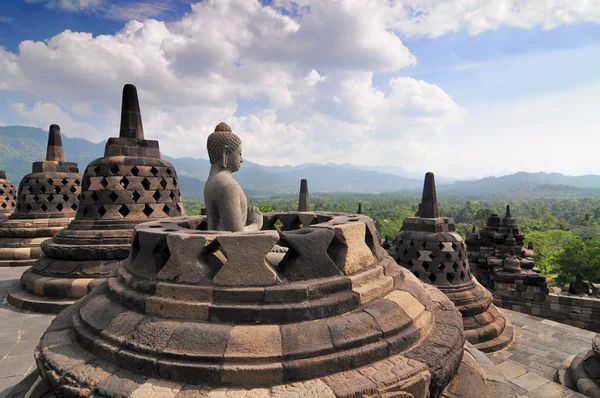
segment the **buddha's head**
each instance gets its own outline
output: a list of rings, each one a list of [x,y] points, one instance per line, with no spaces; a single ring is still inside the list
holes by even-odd
[[[231,130],[230,126],[223,122],[220,122],[215,128],[214,132],[210,134],[207,140],[207,148],[211,165],[220,163],[222,167],[231,171],[234,172],[238,171],[242,162],[242,144],[240,138]]]

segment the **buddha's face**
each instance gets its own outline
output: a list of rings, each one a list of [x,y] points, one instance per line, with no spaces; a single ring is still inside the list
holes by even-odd
[[[236,149],[228,153],[227,167],[231,172],[235,172],[239,170],[242,163],[243,162],[242,157],[242,145],[240,144]]]

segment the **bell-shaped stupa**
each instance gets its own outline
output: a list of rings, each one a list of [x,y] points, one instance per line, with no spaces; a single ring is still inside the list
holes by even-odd
[[[17,199],[17,190],[13,183],[8,179],[4,170],[0,170],[0,222],[6,220],[14,211],[16,207]]]
[[[127,258],[132,240],[132,232],[134,225],[153,219],[184,215],[178,178],[172,164],[160,158],[158,141],[144,139],[141,117],[136,88],[132,85],[125,85],[123,92],[120,133],[118,138],[111,138],[107,141],[104,157],[94,160],[87,166],[83,179],[80,205],[75,218],[68,226],[42,245],[43,254],[30,270],[24,273],[20,281],[25,291],[10,294],[7,301],[20,308],[41,312],[58,312],[86,294],[94,287],[102,283],[119,262]]]
[[[450,298],[462,314],[466,339],[477,348],[486,352],[496,351],[505,347],[511,343],[513,338],[513,328],[502,314],[492,303],[492,294],[477,282],[470,272],[466,246],[461,236],[456,232],[453,219],[449,218],[439,217],[434,174],[426,173],[422,199],[418,217],[409,217],[404,220],[403,225],[390,250],[397,263],[412,271],[414,275],[424,282],[434,285]]]
[[[449,299],[434,287],[421,282],[409,271],[401,267],[380,247],[373,220],[363,215],[313,212],[292,212],[261,215],[256,207],[248,206],[246,197],[232,175],[241,165],[241,140],[228,129],[216,129],[209,139],[211,170],[204,189],[207,215],[158,220],[136,225],[130,255],[109,277],[107,281],[59,314],[42,338],[35,354],[40,377],[31,390],[33,398],[44,395],[112,397],[163,396],[192,397],[230,396],[265,397],[299,396],[314,397],[350,397],[367,396],[438,397],[447,389],[449,396],[510,396],[498,390],[500,377],[481,371],[471,347],[465,348],[461,316]],[[265,259],[277,243],[288,250],[276,267]]]
[[[65,227],[76,214],[80,197],[81,176],[78,169],[77,163],[65,161],[60,128],[57,124],[50,125],[46,156],[46,160],[32,163],[32,172],[24,176],[19,185],[15,210],[4,222],[0,223],[0,266],[31,266],[41,254],[40,244]]]

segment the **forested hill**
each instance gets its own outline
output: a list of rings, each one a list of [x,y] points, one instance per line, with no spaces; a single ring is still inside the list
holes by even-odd
[[[300,178],[308,178],[310,192],[353,192],[374,193],[387,192],[408,195],[419,195],[423,179],[415,177],[415,173],[406,173],[401,167],[364,167],[347,164],[305,164],[297,166],[264,166],[245,160],[243,167],[236,175],[236,179],[250,196],[264,196],[297,193]],[[502,196],[515,197],[567,197],[600,196],[600,175],[590,175],[574,177],[556,173],[520,173],[499,177],[492,177],[469,181],[453,181],[447,177],[437,177],[439,194],[467,197],[475,199]],[[0,168],[6,170],[8,176],[17,185],[23,175],[31,171],[31,162],[45,159],[47,131],[37,128],[18,126],[0,126]],[[184,196],[189,199],[202,199],[204,182],[210,166],[207,159],[180,158],[162,156],[172,162],[180,177]],[[90,161],[103,155],[105,142],[95,143],[63,134],[63,143],[67,160],[78,162],[82,173]]]

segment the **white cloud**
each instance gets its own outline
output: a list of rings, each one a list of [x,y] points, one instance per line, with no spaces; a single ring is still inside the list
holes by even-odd
[[[118,20],[142,20],[148,18],[158,17],[173,10],[169,0],[150,0],[135,2],[130,2],[127,4],[118,0],[25,0],[26,3],[45,3],[46,8],[55,9],[59,9],[71,12],[80,12],[95,13],[103,17]]]
[[[191,5],[191,12],[177,21],[168,23],[153,19],[131,20],[116,34],[94,36],[90,33],[66,31],[44,41],[23,41],[15,54],[0,47],[0,91],[28,91],[37,99],[35,104],[16,103],[13,108],[20,117],[45,128],[50,123],[59,123],[67,135],[100,140],[117,134],[121,87],[125,83],[136,84],[139,91],[146,137],[160,140],[163,152],[175,156],[205,157],[205,138],[219,121],[227,121],[244,139],[244,157],[265,164],[271,164],[337,161],[379,165],[399,164],[423,167],[430,161],[440,162],[447,156],[441,143],[449,138],[442,133],[464,121],[467,112],[437,85],[407,77],[398,77],[397,71],[416,64],[416,58],[394,32],[435,36],[467,27],[472,33],[505,25],[526,27],[540,24],[548,28],[560,24],[594,19],[596,5],[574,1],[572,6],[557,4],[540,9],[536,14],[533,2],[523,2],[519,10],[510,2],[408,0],[402,3],[387,0],[275,1],[275,7],[262,6],[257,0],[207,0]],[[73,11],[109,12],[117,3],[97,0],[57,1],[45,4]],[[373,85],[373,75],[387,71],[389,88],[383,90]],[[256,100],[263,104],[265,99],[269,102],[260,109],[239,109],[240,104]],[[141,19],[154,13],[139,8]],[[162,8],[165,2],[146,3]],[[121,16],[131,15],[123,7]]]
[[[18,102],[13,104],[13,109],[18,115],[29,123],[35,126],[46,129],[50,124],[59,124],[61,127],[61,131],[70,137],[84,137],[90,140],[97,141],[104,139],[104,134],[91,125],[87,123],[76,122],[56,104],[37,102],[29,109],[25,104]]]

